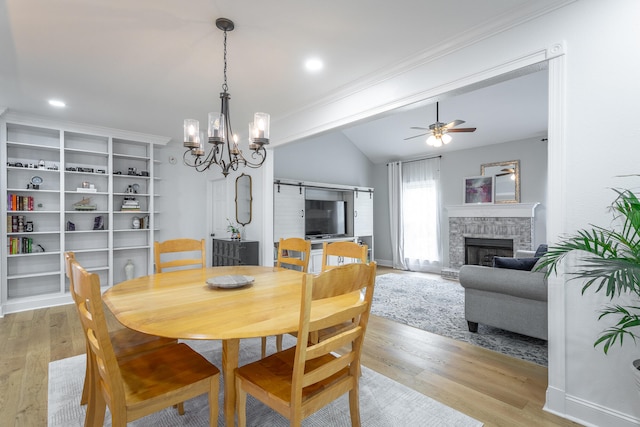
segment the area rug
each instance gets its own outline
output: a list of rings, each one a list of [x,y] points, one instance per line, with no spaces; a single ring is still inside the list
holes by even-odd
[[[374,427],[439,426],[451,426],[470,427],[483,426],[480,422],[363,366],[360,387],[360,409],[362,425]],[[83,425],[85,413],[85,406],[80,406],[79,402],[84,376],[85,356],[81,355],[49,363],[48,414],[48,427],[79,427]],[[185,402],[185,415],[179,416],[172,407],[127,424],[136,427],[151,426],[155,427],[172,426],[208,426],[208,410],[206,397],[202,396]],[[338,427],[351,426],[348,405],[348,397],[345,395],[303,421],[303,427]],[[247,403],[247,418],[249,426],[263,426],[267,427],[289,426],[288,421],[250,396]],[[221,346],[219,341],[187,341],[187,343],[217,365],[221,367]],[[260,339],[241,340],[240,349],[240,365],[260,358]],[[285,335],[285,346],[295,345],[295,340]],[[222,410],[221,410],[217,425],[224,426]],[[108,409],[104,426],[111,426]],[[222,393],[219,402],[222,409]],[[273,348],[273,339],[269,343]]]
[[[437,280],[406,274],[388,273],[377,277],[371,313],[395,321],[443,336],[466,342],[547,367],[548,354],[547,341],[522,335],[480,324],[477,333],[469,332],[464,313],[464,288],[457,282],[449,280]]]

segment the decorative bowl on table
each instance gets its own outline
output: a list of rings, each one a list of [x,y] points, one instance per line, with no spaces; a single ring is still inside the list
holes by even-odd
[[[206,282],[210,288],[215,289],[232,289],[244,287],[253,284],[255,279],[251,276],[241,275],[225,275],[221,276],[217,276],[209,278]]]

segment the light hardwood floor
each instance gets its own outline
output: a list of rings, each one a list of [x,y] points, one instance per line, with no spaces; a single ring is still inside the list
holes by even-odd
[[[576,424],[543,411],[547,378],[547,368],[413,328],[375,316],[371,316],[363,353],[363,364],[378,372],[483,422],[487,426],[571,426]],[[0,426],[47,426],[48,362],[84,353],[85,346],[82,332],[74,306],[69,305],[10,314],[0,319]],[[377,274],[383,274],[393,270],[381,267]],[[111,327],[118,323],[110,318]]]

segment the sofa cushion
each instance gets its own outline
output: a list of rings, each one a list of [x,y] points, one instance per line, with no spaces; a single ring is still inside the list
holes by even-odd
[[[502,268],[520,270],[531,271],[538,260],[538,258],[523,258],[501,257],[494,257],[493,262],[493,267],[498,268]]]

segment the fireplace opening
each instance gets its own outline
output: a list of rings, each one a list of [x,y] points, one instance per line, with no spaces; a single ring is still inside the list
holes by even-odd
[[[493,266],[493,259],[495,256],[506,257],[513,257],[513,239],[475,238],[465,238],[465,264],[487,266]]]

